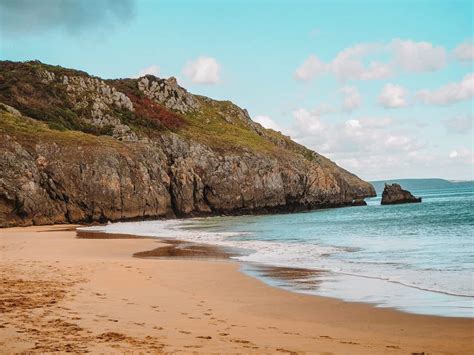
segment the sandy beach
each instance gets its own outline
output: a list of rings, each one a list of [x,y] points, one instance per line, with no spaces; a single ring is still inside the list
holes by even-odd
[[[393,310],[376,308],[365,304],[348,303],[333,299],[299,294],[271,287],[238,271],[241,264],[222,259],[198,259],[177,254],[175,258],[139,258],[132,255],[168,246],[167,252],[155,254],[161,256],[174,254],[166,243],[150,239],[78,239],[73,225],[0,229],[0,269],[1,279],[0,302],[0,353],[36,352],[83,352],[102,353],[139,351],[145,353],[245,353],[392,354],[474,354],[474,320],[414,315]]]

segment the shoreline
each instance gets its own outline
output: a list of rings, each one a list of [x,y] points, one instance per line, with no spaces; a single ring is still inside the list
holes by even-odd
[[[97,239],[149,239],[164,243],[169,246],[161,246],[151,250],[133,253],[133,257],[149,259],[171,258],[178,259],[189,259],[223,261],[233,262],[240,265],[239,271],[264,283],[270,287],[274,287],[288,291],[318,297],[326,297],[344,302],[366,304],[373,307],[388,309],[403,313],[447,318],[474,319],[473,317],[463,316],[419,313],[392,306],[384,305],[383,303],[355,301],[329,295],[321,295],[316,292],[318,287],[323,281],[315,278],[323,275],[332,276],[344,276],[386,282],[424,292],[471,299],[473,297],[426,289],[394,281],[386,280],[375,277],[338,272],[297,267],[278,266],[234,259],[231,257],[242,256],[246,254],[225,246],[214,244],[202,244],[185,240],[160,237],[84,230],[77,228],[76,233],[78,238]]]
[[[388,308],[412,314],[465,318],[473,318],[472,296],[465,294],[454,293],[440,289],[419,286],[415,283],[406,282],[391,278],[340,271],[325,267],[317,268],[307,267],[303,265],[294,266],[287,262],[280,263],[273,259],[262,261],[257,258],[253,258],[253,254],[258,254],[260,250],[257,244],[255,251],[252,245],[239,245],[239,242],[232,242],[232,238],[224,237],[216,235],[227,232],[221,230],[211,237],[200,236],[201,227],[197,224],[190,228],[170,221],[164,221],[162,226],[160,221],[154,221],[158,224],[151,229],[147,223],[133,227],[134,223],[128,223],[97,226],[83,230],[92,233],[101,233],[122,235],[135,233],[141,237],[145,236],[155,238],[173,243],[178,240],[182,242],[223,249],[230,249],[236,252],[232,259],[243,263],[243,272],[264,282],[268,285],[300,293],[337,299],[346,302],[356,302],[365,303],[378,308]],[[267,267],[300,270],[312,270],[313,280],[304,280],[300,283],[295,277],[292,283],[289,279],[281,286],[276,277],[265,277]],[[314,284],[319,283],[319,287],[308,288],[309,283]],[[374,291],[372,293],[358,292],[365,289]],[[299,255],[300,250],[293,250],[293,255]],[[169,235],[176,235],[176,239],[169,239]],[[348,250],[352,247],[340,247]],[[244,267],[251,264],[255,267]]]
[[[346,302],[326,297],[301,294],[270,286],[239,271],[240,263],[191,258],[184,256],[160,258],[132,257],[132,254],[168,247],[166,255],[170,254],[169,244],[155,238],[113,239],[90,239],[76,238],[76,232],[60,225],[53,226],[0,229],[0,261],[4,292],[8,297],[2,296],[5,317],[0,327],[0,347],[8,352],[33,351],[91,351],[120,352],[134,350],[157,352],[273,352],[392,353],[470,353],[474,351],[474,319],[417,315],[360,303]],[[45,304],[24,296],[26,290],[35,295],[35,282],[39,282],[41,294],[50,289],[52,293]],[[27,298],[22,301],[15,299],[20,295]]]

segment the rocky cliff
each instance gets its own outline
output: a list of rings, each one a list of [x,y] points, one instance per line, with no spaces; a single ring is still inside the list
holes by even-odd
[[[44,64],[37,61],[20,63],[5,61],[0,63],[0,226],[21,226],[34,224],[99,222],[160,217],[277,212],[352,205],[355,199],[376,195],[373,187],[324,157],[294,142],[288,137],[254,123],[246,111],[227,101],[218,101],[189,93],[172,78],[164,79],[148,76],[136,79],[103,80],[79,71]]]

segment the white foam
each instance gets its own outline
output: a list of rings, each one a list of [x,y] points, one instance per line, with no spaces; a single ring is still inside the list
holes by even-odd
[[[245,240],[238,238],[247,235],[241,232],[217,232],[205,230],[205,225],[220,217],[213,217],[205,219],[169,220],[117,223],[99,226],[79,228],[83,230],[120,234],[125,234],[182,240],[197,243],[208,244],[247,250],[245,255],[235,257],[236,260],[286,267],[295,267],[324,270],[347,275],[376,279],[422,290],[464,297],[474,297],[472,272],[467,271],[456,274],[456,280],[453,280],[449,272],[438,271],[414,270],[404,268],[400,269],[389,264],[368,262],[357,263],[344,261],[340,258],[330,256],[336,253],[343,253],[348,252],[345,247],[323,246],[314,244],[256,240]]]

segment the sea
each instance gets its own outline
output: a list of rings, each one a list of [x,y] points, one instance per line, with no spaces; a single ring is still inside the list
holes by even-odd
[[[474,317],[474,187],[454,187],[442,189],[412,191],[413,195],[422,197],[423,203],[381,206],[379,197],[367,199],[367,206],[324,209],[292,214],[233,216],[118,223],[86,228],[102,232],[131,234],[161,238],[174,238],[192,242],[216,245],[239,250],[240,254],[234,258],[242,263],[242,272],[258,278],[272,286],[298,292],[336,298],[349,302],[369,303],[377,307],[392,308],[411,313],[452,317]],[[268,267],[313,271],[304,273],[304,280],[299,280],[298,276],[279,278],[268,272]]]

